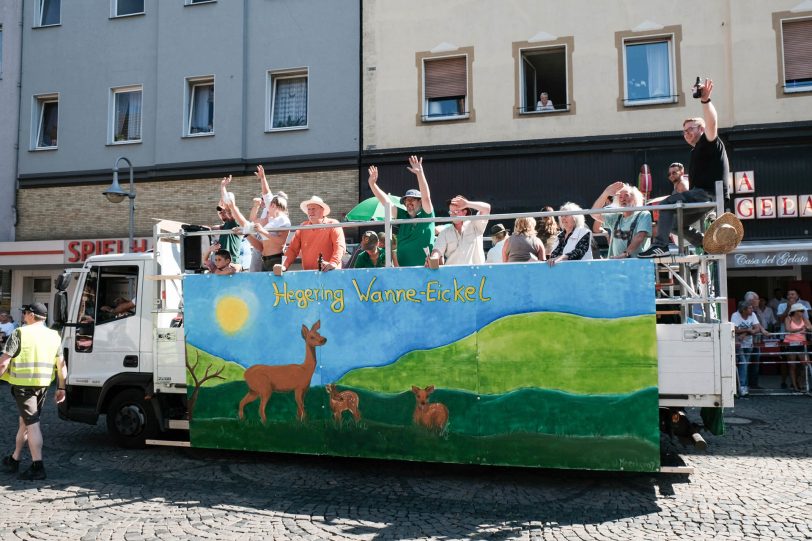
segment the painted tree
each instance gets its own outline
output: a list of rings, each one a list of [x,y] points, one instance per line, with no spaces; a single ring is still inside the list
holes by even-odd
[[[194,389],[190,398],[188,401],[188,419],[192,418],[195,405],[198,398],[200,389],[206,381],[216,378],[225,380],[225,378],[220,375],[225,368],[225,365],[221,366],[220,369],[210,374],[212,364],[208,364],[202,377],[198,377],[197,373],[197,369],[200,361],[199,356],[199,351],[195,350],[195,361],[194,365],[190,365],[188,357],[186,361],[186,367],[189,372],[194,383]]]

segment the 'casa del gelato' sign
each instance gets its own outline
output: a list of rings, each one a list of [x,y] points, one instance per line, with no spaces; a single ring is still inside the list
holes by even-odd
[[[780,252],[733,253],[727,256],[728,266],[737,268],[750,267],[785,267],[799,265],[809,265],[812,258],[812,252],[808,251],[784,251]]]
[[[787,218],[812,218],[812,194],[794,195],[755,196],[755,180],[753,171],[743,171],[734,173],[734,189],[736,195],[742,194],[747,196],[734,198],[734,207],[736,216],[741,220]]]

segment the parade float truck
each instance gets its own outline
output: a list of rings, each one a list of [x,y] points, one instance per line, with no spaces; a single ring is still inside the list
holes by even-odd
[[[541,263],[373,269],[215,275],[200,272],[201,240],[173,222],[158,223],[154,252],[93,256],[79,269],[68,270],[58,279],[55,323],[62,326],[64,356],[68,365],[67,398],[59,407],[61,418],[94,424],[103,416],[112,437],[124,447],[164,444],[192,447],[530,467],[667,472],[661,461],[661,431],[704,444],[684,409],[695,407],[717,412],[732,406],[735,382],[733,327],[712,310],[722,302],[710,292],[673,293],[676,284],[656,277],[669,274],[681,282],[679,266],[695,268],[694,273],[724,277],[724,256],[687,256],[664,263],[635,259],[564,262],[552,267]],[[707,322],[697,322],[696,312],[704,308]]]

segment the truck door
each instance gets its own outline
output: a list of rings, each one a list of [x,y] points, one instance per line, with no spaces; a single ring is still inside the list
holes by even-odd
[[[80,300],[76,305],[77,313],[73,315],[78,324],[73,336],[70,384],[100,386],[113,375],[124,372],[138,372],[140,360],[141,313],[144,309],[137,303],[142,293],[142,266],[134,262],[110,263],[106,262],[89,268]]]

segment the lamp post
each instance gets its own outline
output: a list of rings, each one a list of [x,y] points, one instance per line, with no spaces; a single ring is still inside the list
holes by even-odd
[[[130,208],[129,221],[129,241],[125,249],[125,253],[131,252],[134,240],[134,214],[135,208],[134,201],[136,196],[134,188],[133,166],[131,162],[128,158],[121,156],[115,162],[113,169],[113,178],[111,186],[103,192],[108,201],[115,203],[119,203],[129,197]],[[129,192],[124,191],[121,187],[118,180],[119,164],[122,160],[126,162],[129,167]]]

